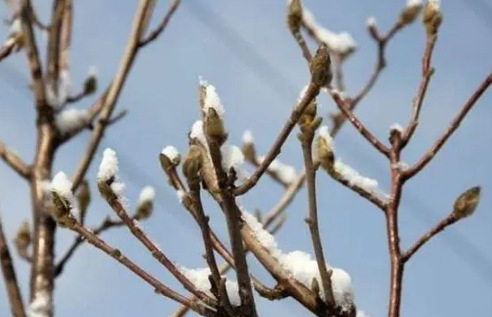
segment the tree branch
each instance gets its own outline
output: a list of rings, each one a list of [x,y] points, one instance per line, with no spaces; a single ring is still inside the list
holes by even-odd
[[[316,260],[320,274],[322,285],[324,292],[324,300],[328,306],[333,307],[335,303],[331,280],[331,268],[329,273],[326,263],[319,230],[316,194],[316,170],[313,163],[312,152],[312,145],[314,137],[314,132],[311,127],[301,126],[301,130],[303,130],[301,137],[301,141],[304,160],[304,164],[306,169],[306,177],[308,196],[309,215],[306,221],[309,227]]]
[[[13,152],[0,140],[0,156],[5,163],[9,166],[23,178],[28,180],[31,176],[31,168],[23,162],[21,158],[19,157]]]
[[[8,246],[5,234],[3,230],[3,226],[2,219],[0,213],[0,261],[1,269],[3,273],[7,294],[9,299],[11,312],[13,317],[26,317],[22,296],[16,274],[12,259]]]
[[[452,121],[448,128],[434,144],[430,150],[424,154],[424,156],[413,166],[404,172],[403,179],[406,180],[414,176],[426,166],[435,156],[446,142],[458,128],[463,120],[472,109],[480,98],[486,91],[492,83],[492,72],[487,75],[485,79],[477,89],[472,95]]]
[[[215,317],[215,312],[177,293],[160,282],[124,255],[117,249],[108,244],[86,228],[78,223],[72,218],[67,221],[64,224],[67,228],[75,232],[81,236],[88,242],[107,254],[126,267],[131,271],[153,287],[157,293],[162,295],[189,307],[194,311],[204,316],[211,317]]]
[[[161,22],[157,28],[151,32],[150,33],[147,37],[143,38],[139,43],[139,47],[142,47],[157,39],[162,32],[164,31],[171,19],[175,12],[178,8],[181,3],[181,0],[173,0],[166,14]]]
[[[235,191],[235,195],[243,195],[256,185],[256,184],[272,162],[281,152],[281,148],[287,139],[305,109],[319,93],[319,87],[311,83],[308,88],[303,98],[293,111],[273,145],[260,165],[250,177],[239,187]]]

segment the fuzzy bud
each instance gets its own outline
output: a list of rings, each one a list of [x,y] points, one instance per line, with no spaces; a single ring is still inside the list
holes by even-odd
[[[80,212],[79,216],[80,218],[79,220],[82,224],[85,217],[86,213],[87,215],[87,210],[89,205],[91,201],[91,194],[89,185],[87,181],[88,180],[84,180],[81,185],[76,197],[77,199]]]
[[[70,202],[66,199],[58,194],[56,191],[52,191],[52,201],[53,205],[50,211],[53,218],[57,221],[59,221],[69,216],[73,206],[71,206]]]
[[[311,82],[315,85],[319,87],[323,87],[328,86],[331,82],[333,75],[331,69],[331,61],[330,54],[328,48],[326,44],[322,43],[318,48],[315,55],[312,59],[310,64]]]
[[[204,131],[206,135],[220,146],[227,140],[227,134],[224,125],[223,120],[218,114],[216,110],[212,108],[209,108],[207,113],[205,117],[204,127]]]
[[[303,10],[302,5],[300,0],[291,0],[288,9],[287,22],[289,29],[290,30],[292,34],[296,34],[300,32],[300,30],[302,22],[303,14]]]
[[[152,214],[153,212],[153,201],[144,201],[140,203],[139,203],[136,210],[135,215],[135,219],[141,221],[139,220],[144,220],[149,218]]]
[[[471,216],[475,211],[478,205],[480,200],[481,188],[480,186],[474,186],[463,193],[456,199],[453,210],[452,214],[457,218],[455,219],[460,219]]]
[[[85,80],[84,85],[84,92],[86,95],[90,95],[94,93],[97,89],[98,85],[98,81],[96,76],[93,74],[92,74]]]
[[[430,36],[437,34],[439,28],[442,22],[442,14],[439,8],[439,0],[431,0],[427,2],[427,3],[424,9],[422,21],[426,29],[427,35]]]
[[[24,252],[30,245],[32,241],[32,235],[29,222],[25,221],[23,221],[20,226],[17,232],[14,242],[19,252]]]
[[[199,173],[202,167],[202,160],[201,153],[200,149],[198,145],[192,144],[190,147],[186,157],[182,165],[182,171],[185,176],[190,182],[199,180]]]
[[[410,24],[413,23],[420,13],[422,9],[422,5],[419,1],[410,5],[405,8],[400,15],[399,20],[400,25],[405,26]]]
[[[332,147],[327,141],[325,137],[321,136],[320,136],[317,141],[317,146],[318,158],[320,162],[320,164],[327,172],[331,172],[333,169],[335,158],[334,153]]]

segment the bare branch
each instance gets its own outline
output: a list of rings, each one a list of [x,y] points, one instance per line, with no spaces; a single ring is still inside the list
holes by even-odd
[[[11,150],[0,140],[0,156],[4,162],[8,165],[24,179],[29,179],[31,176],[31,168],[23,162],[21,158],[19,157]]]
[[[131,271],[153,287],[157,293],[162,295],[189,307],[194,311],[204,316],[213,317],[215,316],[215,312],[177,293],[160,282],[124,255],[117,249],[108,244],[86,228],[77,223],[74,219],[70,219],[64,223],[67,228],[77,233],[81,236],[88,242],[107,254],[126,267]]]
[[[284,126],[280,134],[269,151],[265,158],[260,165],[244,184],[243,184],[235,190],[235,195],[242,195],[249,191],[253,187],[254,187],[264,173],[275,158],[280,154],[281,148],[287,139],[305,109],[319,93],[319,87],[311,83],[308,88],[303,98],[293,111],[289,119]]]
[[[55,266],[54,273],[56,277],[60,276],[69,260],[71,259],[77,249],[84,243],[85,239],[83,236],[78,235],[74,240],[71,245],[62,257],[60,261]],[[120,220],[114,220],[107,217],[99,226],[91,230],[92,233],[97,236],[106,231],[110,229],[124,226],[124,223]]]
[[[0,49],[0,61],[1,63],[4,59],[8,57],[13,53],[19,50],[21,46],[20,45],[19,43],[21,38],[21,35],[16,35],[6,40]]]
[[[174,263],[167,258],[167,257],[151,239],[147,235],[138,224],[135,220],[130,217],[125,208],[121,203],[119,198],[112,190],[109,183],[103,181],[99,181],[98,185],[101,192],[109,205],[135,237],[143,244],[156,260],[160,263],[190,292],[206,303],[214,307],[217,305],[216,301],[208,296],[202,291],[196,288],[194,284],[178,269]]]
[[[8,246],[5,234],[3,230],[3,226],[2,219],[0,213],[0,264],[4,279],[7,293],[10,302],[10,306],[11,312],[13,317],[26,317],[24,306],[17,277],[10,252]]]
[[[389,158],[389,149],[370,132],[365,126],[355,115],[349,107],[349,102],[346,102],[338,92],[332,92],[332,96],[335,102],[340,110],[349,120],[352,124],[361,134],[365,139],[369,142],[381,153],[385,156]]]
[[[424,156],[413,166],[404,172],[403,178],[406,180],[414,176],[426,166],[435,156],[446,142],[458,128],[467,115],[472,109],[480,98],[486,91],[492,83],[492,72],[487,75],[487,76],[481,84],[464,105],[457,115],[455,117],[448,128],[434,144],[430,150],[424,154]]]
[[[155,0],[141,0],[139,4],[137,12],[135,16],[133,26],[127,46],[126,51],[121,61],[119,69],[107,93],[101,98],[102,106],[101,118],[96,124],[92,134],[90,142],[82,159],[77,166],[75,174],[73,178],[73,189],[76,189],[84,178],[87,171],[93,159],[107,126],[107,122],[111,117],[125,82],[137,55],[142,35],[145,31],[149,23],[155,4]]]
[[[181,3],[181,0],[173,0],[166,14],[161,22],[157,28],[151,32],[148,36],[144,38],[140,41],[139,46],[142,47],[148,44],[158,38],[159,35],[164,31],[175,12],[178,8]]]
[[[308,196],[308,201],[309,213],[306,221],[309,227],[316,260],[320,274],[324,293],[324,300],[329,307],[334,306],[335,302],[331,280],[331,274],[328,270],[325,259],[319,230],[316,191],[316,170],[313,163],[312,152],[312,147],[314,136],[313,123],[310,122],[305,125],[301,126],[302,133],[301,137],[301,141],[304,160],[304,164],[306,169],[306,177]]]
[[[24,37],[24,42],[30,68],[32,83],[32,85],[36,100],[36,106],[40,113],[50,112],[50,109],[46,102],[45,89],[43,79],[42,69],[35,37],[32,25],[31,16],[32,6],[30,0],[20,0],[20,16],[22,24],[22,33]]]
[[[49,32],[48,44],[47,59],[47,81],[53,88],[55,94],[58,94],[58,81],[60,70],[60,57],[60,46],[61,38],[60,38],[65,7],[65,2],[69,0],[55,0],[53,3],[53,8],[52,12],[51,25]]]

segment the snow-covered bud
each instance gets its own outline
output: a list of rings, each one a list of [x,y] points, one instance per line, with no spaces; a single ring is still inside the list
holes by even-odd
[[[91,201],[91,194],[89,185],[87,180],[83,180],[83,181],[79,190],[76,197],[78,202],[79,209],[79,220],[82,224],[85,217],[87,213],[88,207]]]
[[[32,235],[29,222],[25,221],[23,221],[20,226],[17,232],[16,236],[14,240],[15,245],[19,253],[25,253],[25,252],[30,245],[32,241]]]
[[[475,211],[478,205],[480,200],[481,188],[480,186],[475,186],[470,188],[460,195],[455,202],[453,210],[452,215],[456,217],[456,220],[471,216]]]
[[[204,132],[212,141],[216,142],[219,146],[223,145],[226,140],[228,136],[225,130],[223,119],[221,117],[214,108],[209,108],[206,114],[204,124]]]
[[[291,0],[288,7],[287,22],[289,29],[292,33],[292,34],[296,34],[300,32],[300,30],[302,22],[303,14],[303,10],[302,5],[300,0]]]
[[[331,82],[333,75],[331,69],[331,61],[329,52],[328,48],[326,44],[322,43],[318,48],[315,55],[312,60],[310,64],[311,82],[315,85],[319,87],[323,87],[328,86]]]
[[[252,132],[248,130],[243,133],[243,144],[242,149],[241,149],[244,156],[248,161],[253,162],[256,160],[256,150],[254,145],[254,141]]]
[[[138,220],[143,220],[147,219],[152,215],[154,204],[155,191],[153,187],[149,186],[146,186],[141,190],[138,201],[137,208],[135,214],[135,219]]]
[[[416,20],[422,9],[422,1],[420,0],[409,0],[406,7],[400,15],[399,21],[400,25],[404,26],[410,24]]]
[[[198,145],[192,144],[190,147],[186,157],[182,165],[182,169],[183,173],[190,183],[199,180],[199,173],[202,167],[202,160],[201,153],[200,149]]]
[[[52,196],[53,208],[51,208],[51,214],[56,221],[62,221],[66,219],[76,207],[75,206],[75,198],[72,191],[72,182],[68,178],[64,172],[58,172],[50,183],[50,187]]]
[[[166,146],[162,151],[159,156],[159,159],[162,167],[164,171],[166,171],[170,169],[172,169],[179,165],[181,161],[181,156],[178,150],[173,146]]]
[[[317,143],[317,147],[318,157],[321,166],[328,172],[334,171],[333,170],[335,157],[334,154],[333,144],[333,140],[329,133],[328,127],[324,126],[319,129],[319,135]]]
[[[428,36],[432,36],[436,34],[441,24],[443,19],[442,14],[440,10],[440,4],[439,0],[429,0],[426,5],[424,9],[422,21],[425,27]]]
[[[377,28],[376,21],[375,17],[371,16],[367,19],[367,21],[366,26],[367,24],[367,29],[372,38],[376,40],[379,39],[379,33]]]
[[[404,132],[404,128],[399,124],[397,123],[393,123],[395,124],[391,124],[389,134],[389,139],[392,145],[393,143],[399,140],[400,140]]]

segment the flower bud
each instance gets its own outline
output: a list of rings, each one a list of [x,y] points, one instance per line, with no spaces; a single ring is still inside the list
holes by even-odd
[[[458,197],[455,202],[452,214],[459,219],[471,216],[475,211],[478,205],[480,200],[481,188],[480,186],[476,186],[467,190]]]
[[[288,9],[287,22],[289,29],[292,33],[292,34],[296,34],[300,32],[301,24],[302,24],[303,12],[302,5],[300,0],[291,0]]]
[[[412,3],[411,3],[404,9],[400,15],[399,20],[400,25],[404,26],[410,24],[416,20],[422,9],[422,5],[420,1],[416,1]]]
[[[311,81],[313,84],[319,87],[323,87],[328,86],[331,82],[333,75],[331,69],[331,63],[330,54],[328,48],[326,44],[322,43],[317,50],[315,55],[311,61],[310,65]]]
[[[82,222],[85,217],[89,205],[91,201],[91,197],[90,188],[88,183],[87,180],[83,180],[83,181],[79,190],[77,194],[77,198],[78,204],[80,211],[79,217],[80,217],[79,221]]]
[[[426,29],[427,35],[430,36],[437,34],[438,29],[442,22],[442,14],[439,8],[439,0],[431,0],[427,2],[427,3],[424,9],[422,21]]]
[[[28,248],[32,241],[32,236],[30,228],[30,224],[26,221],[23,221],[20,226],[17,232],[14,242],[19,252],[25,251]]]
[[[186,157],[182,165],[182,171],[185,176],[189,181],[198,180],[199,174],[201,170],[202,165],[202,161],[201,152],[198,145],[192,144],[190,147]]]
[[[333,169],[335,158],[334,153],[332,147],[326,139],[325,137],[321,136],[320,136],[317,141],[317,146],[318,158],[320,162],[320,164],[327,172],[331,172]]]
[[[93,94],[97,89],[98,85],[97,77],[96,76],[91,74],[85,81],[84,84],[84,93],[87,95]]]
[[[209,108],[207,113],[205,117],[204,127],[204,131],[206,135],[220,146],[227,140],[227,134],[224,127],[223,119],[218,115],[217,111],[213,108]]]

